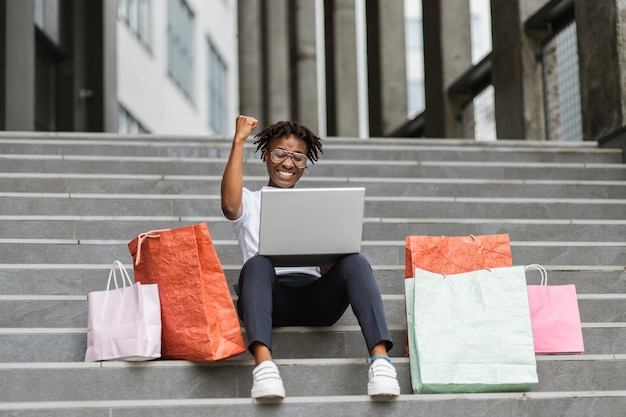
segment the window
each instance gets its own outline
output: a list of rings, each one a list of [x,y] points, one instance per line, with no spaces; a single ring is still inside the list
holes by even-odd
[[[149,46],[151,41],[150,36],[150,0],[118,0],[118,18],[126,23],[129,28],[142,43]]]
[[[478,141],[492,141],[497,139],[496,125],[495,120],[495,93],[493,85],[490,85],[473,98],[474,118],[474,138]]]
[[[471,42],[471,50],[472,62],[475,64],[479,62],[492,50],[491,27],[491,21],[490,0],[470,0],[470,20]]]
[[[169,74],[183,92],[192,100],[193,80],[193,25],[194,17],[192,11],[184,0],[168,0],[168,23],[167,27],[168,43],[168,70]]]
[[[494,94],[494,89],[492,85],[489,85],[479,93],[462,109],[461,116],[462,137],[468,139],[474,138],[477,141],[493,141],[497,139],[495,117]]]
[[[544,92],[546,107],[546,131],[548,140],[577,141],[583,140],[581,112],[581,104],[579,80],[579,71],[576,24],[572,21],[559,31],[543,45],[542,54],[544,85]]]
[[[208,118],[210,127],[217,133],[226,134],[227,109],[227,67],[214,45],[209,40],[208,45]]]
[[[424,73],[423,50],[423,34],[422,11],[421,1],[405,0],[405,33],[407,72],[407,116],[411,118],[424,111],[425,107]]]
[[[35,0],[34,5],[34,20],[36,25],[56,47],[61,45],[60,28],[60,5],[58,0]]]
[[[118,109],[118,132],[122,134],[148,133],[147,129],[129,112],[124,107],[120,105]]]

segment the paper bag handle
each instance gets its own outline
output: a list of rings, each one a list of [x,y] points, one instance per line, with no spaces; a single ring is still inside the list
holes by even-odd
[[[541,275],[541,284],[539,284],[543,286],[547,285],[547,272],[545,268],[541,265],[537,264],[530,264],[525,266],[525,270],[531,269],[535,269],[539,271]]]
[[[123,265],[119,260],[115,260],[111,268],[108,279],[107,284],[107,291],[109,291],[112,277],[115,286],[115,290],[119,288],[117,281],[116,269],[120,270],[122,277],[122,283],[124,288],[126,288],[127,281],[131,288],[133,284],[130,278],[128,273]]]

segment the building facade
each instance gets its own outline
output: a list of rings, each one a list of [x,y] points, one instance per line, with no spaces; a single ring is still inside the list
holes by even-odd
[[[509,139],[622,141],[626,112],[626,48],[624,44],[626,2],[619,0],[345,0],[89,0],[0,0],[0,130],[41,130],[149,132],[168,134],[229,134],[236,113],[255,115],[263,125],[282,119],[299,120],[324,136],[465,138],[481,140]],[[477,57],[472,51],[477,43],[475,22],[489,22],[492,43]]]
[[[619,0],[492,0],[487,2],[444,0],[239,0],[239,44],[241,83],[240,96],[242,112],[257,115],[264,122],[287,118],[299,120],[331,136],[385,136],[463,138],[482,140],[509,139],[563,140],[604,140],[620,134],[625,122],[624,39],[626,3]],[[477,39],[473,24],[481,20],[489,22],[492,42],[479,57],[471,56]],[[415,62],[424,66],[416,69]]]
[[[140,0],[91,0],[87,2],[72,0],[1,0],[0,5],[2,72],[0,76],[0,128],[5,130],[79,131],[174,134],[225,134],[231,131],[238,108],[237,4],[235,0],[172,0],[162,1]]]

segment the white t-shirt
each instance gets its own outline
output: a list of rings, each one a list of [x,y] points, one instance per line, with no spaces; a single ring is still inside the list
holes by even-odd
[[[238,239],[239,245],[243,254],[243,262],[258,254],[259,240],[260,218],[261,190],[251,191],[244,187],[242,191],[242,214],[239,218],[232,221],[233,227]],[[277,275],[292,273],[302,273],[319,277],[321,276],[319,267],[275,267]],[[270,188],[268,185],[262,188]],[[299,238],[297,235],[292,238]]]

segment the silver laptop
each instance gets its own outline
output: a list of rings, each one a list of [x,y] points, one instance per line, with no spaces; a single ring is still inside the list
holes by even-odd
[[[365,189],[358,187],[352,188],[322,188],[282,189],[278,188],[262,189],[261,198],[259,254],[270,258],[275,266],[315,266],[328,265],[345,255],[360,252],[361,244]]]

